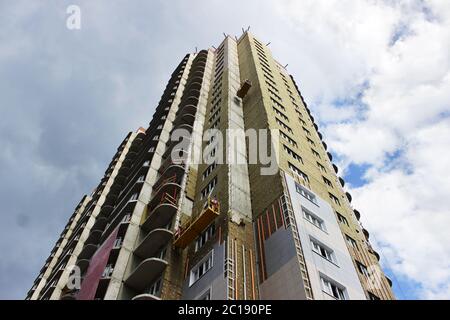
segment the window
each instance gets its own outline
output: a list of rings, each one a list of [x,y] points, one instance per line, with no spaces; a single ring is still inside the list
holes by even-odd
[[[330,198],[335,204],[340,205],[340,203],[339,199],[335,196],[333,194],[329,193],[329,196]]]
[[[217,176],[213,178],[208,184],[201,192],[201,199],[203,199],[207,197],[214,189],[214,188],[217,183]]]
[[[338,219],[339,222],[348,226],[349,226],[348,220],[342,215],[340,213],[336,212]]]
[[[309,179],[307,175],[299,169],[292,164],[288,162],[289,167],[292,171],[294,173],[301,177],[304,180],[309,183]]]
[[[346,240],[347,244],[354,248],[354,249],[358,249],[358,247],[356,241],[354,239],[347,235],[345,235]]]
[[[312,135],[311,134],[309,130],[308,130],[304,127],[302,127],[303,130],[308,137]]]
[[[326,170],[324,166],[318,162],[317,163],[316,161],[317,165],[322,172],[326,173]]]
[[[206,244],[207,241],[211,239],[214,235],[215,231],[215,225],[213,224],[210,226],[204,231],[201,234],[197,239],[195,243],[195,252],[197,251]]]
[[[213,171],[216,167],[217,165],[215,161],[213,164],[209,165],[205,171],[204,171],[202,175],[202,179],[205,180]],[[213,150],[215,150],[214,148]]]
[[[152,140],[154,141],[158,141],[159,139],[159,135],[155,135]]]
[[[146,160],[143,164],[144,167],[146,167],[150,165],[150,160]]]
[[[335,259],[333,250],[332,250],[314,239],[311,239],[312,251],[320,255],[321,256],[325,259],[333,263],[335,263],[336,259]]]
[[[190,273],[190,286],[191,286],[197,281],[207,272],[213,267],[213,249],[208,255],[193,268]]]
[[[367,267],[358,261],[356,261],[357,267],[359,272],[366,277],[369,277],[370,275],[368,270]]]
[[[276,114],[282,118],[286,121],[289,121],[289,118],[283,113],[275,107],[274,106],[272,107]]]
[[[211,289],[209,288],[208,290],[199,296],[196,300],[211,300]]]
[[[308,210],[302,207],[302,211],[304,218],[317,227],[322,230],[325,231],[324,221]]]
[[[319,153],[313,149],[311,149],[311,150],[314,155],[315,156],[320,159],[321,158]]]
[[[146,291],[147,293],[152,295],[155,296],[159,296],[159,294],[161,287],[161,278],[160,278],[154,282]]]
[[[308,143],[312,145],[313,146],[315,146],[314,140],[313,142],[311,139],[307,138]]]
[[[140,175],[137,181],[140,182],[144,182],[145,180],[145,175],[141,175],[141,177]]]
[[[326,293],[332,296],[336,299],[341,300],[346,300],[346,294],[345,289],[343,286],[339,285],[335,282],[327,279],[321,276],[321,278],[322,290]]]
[[[322,177],[325,184],[332,188],[333,186],[331,182],[331,181],[324,177]]]
[[[150,147],[152,148],[149,148],[148,152],[151,153],[155,151],[155,147]]]
[[[122,243],[123,239],[119,237],[120,238],[117,238],[115,239],[113,244],[113,248],[120,248]]]
[[[283,139],[287,140],[290,144],[296,147],[298,146],[297,143],[286,134],[282,131],[280,129],[280,135]]]
[[[317,200],[314,194],[310,192],[303,187],[296,183],[296,191],[302,195],[303,197],[307,198],[307,199],[315,204],[317,204]]]
[[[107,278],[111,277],[112,273],[113,273],[114,267],[112,264],[108,264],[105,268],[102,275],[102,278]]]
[[[132,196],[131,196],[129,201],[136,201],[138,198],[138,193],[136,192],[137,193],[133,193]]]
[[[301,157],[296,153],[288,147],[285,145],[283,145],[284,150],[292,157],[297,160],[303,164],[303,161]]]
[[[293,133],[292,129],[280,120],[277,118],[276,117],[276,121],[279,125],[290,133]]]

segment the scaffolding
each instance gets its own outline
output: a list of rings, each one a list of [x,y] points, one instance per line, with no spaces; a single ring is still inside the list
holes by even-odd
[[[205,207],[199,215],[195,219],[190,221],[184,225],[179,227],[174,236],[173,246],[185,249],[192,241],[196,239],[199,234],[219,215],[220,209],[220,205],[218,201],[219,200],[208,198]]]

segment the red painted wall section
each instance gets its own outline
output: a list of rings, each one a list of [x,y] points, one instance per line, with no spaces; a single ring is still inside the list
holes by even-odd
[[[80,290],[77,295],[77,300],[93,300],[101,277],[106,266],[108,261],[111,250],[113,247],[115,239],[116,239],[119,227],[116,228],[110,235],[102,245],[97,250],[92,257],[87,271],[81,286]]]

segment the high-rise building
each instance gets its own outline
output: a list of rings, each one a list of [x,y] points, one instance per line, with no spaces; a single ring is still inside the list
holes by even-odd
[[[135,300],[190,299],[394,299],[390,282],[379,266],[379,255],[370,244],[368,231],[359,223],[360,213],[352,207],[350,194],[344,190],[344,185],[315,121],[292,76],[272,56],[269,48],[245,31],[239,39],[227,35],[219,47],[186,55],[172,74],[148,128],[129,133],[119,147],[102,179],[91,195],[83,197],[74,212],[28,294],[26,299],[131,299]]]

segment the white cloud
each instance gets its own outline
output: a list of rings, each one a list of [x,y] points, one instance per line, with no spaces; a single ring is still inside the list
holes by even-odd
[[[450,160],[450,45],[450,6],[448,1],[303,1],[291,2],[280,10],[307,44],[307,60],[316,60],[316,65],[305,72],[295,70],[304,80],[302,87],[313,110],[324,124],[325,138],[331,148],[340,158],[340,165],[344,167],[351,163],[372,165],[366,174],[367,184],[353,190],[355,204],[363,213],[362,219],[384,253],[392,269],[398,276],[419,284],[416,294],[423,298],[450,298],[450,234],[446,229],[450,222],[450,180],[445,176]],[[335,108],[333,101],[355,97],[356,88],[362,88],[356,101]],[[398,155],[392,160],[392,154]]]

